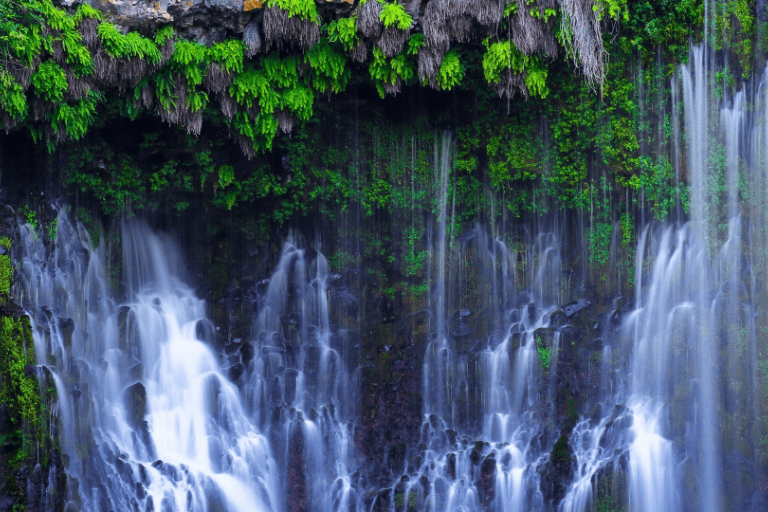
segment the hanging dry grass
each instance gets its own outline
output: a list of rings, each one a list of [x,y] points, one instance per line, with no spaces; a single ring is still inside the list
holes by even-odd
[[[86,96],[90,90],[90,87],[84,78],[77,78],[71,68],[65,66],[65,70],[68,87],[65,96],[68,101],[76,101]]]
[[[465,43],[470,41],[473,35],[474,24],[472,19],[466,15],[450,18],[447,22],[448,28],[451,40],[461,43]]]
[[[60,40],[54,39],[52,43],[53,59],[58,65],[62,66],[66,64],[66,55],[64,51],[62,41]]]
[[[458,3],[467,4],[468,8],[463,13],[473,15],[478,22],[485,27],[491,27],[499,24],[502,20],[505,0],[470,0],[466,2],[459,1]]]
[[[439,89],[436,79],[437,74],[439,70],[445,53],[428,46],[423,46],[418,53],[418,72],[420,79],[422,82],[426,80],[432,88]]]
[[[529,14],[530,6],[526,4],[526,0],[516,0],[518,8],[516,13],[510,19],[510,31],[512,40],[518,50],[528,55],[539,54],[555,58],[557,54],[557,45],[553,34],[554,22],[554,17],[545,22],[540,18],[535,18]],[[554,3],[550,0],[539,0],[536,6],[540,12],[545,12],[547,8],[553,8]]]
[[[291,134],[292,130],[295,120],[293,116],[288,112],[284,110],[279,110],[276,115],[278,122],[279,127],[282,132],[286,134]]]
[[[411,30],[402,31],[394,27],[390,27],[383,30],[377,44],[384,54],[385,56],[390,58],[395,56],[400,52],[407,41]]]
[[[260,52],[262,44],[260,30],[258,24],[254,18],[245,28],[243,32],[243,41],[246,47],[245,55],[247,58],[251,58]]]
[[[367,44],[362,40],[351,50],[350,55],[352,62],[362,63],[366,61],[368,54]]]
[[[238,133],[234,133],[233,137],[238,143],[242,151],[249,160],[251,160],[256,156],[256,152],[253,146],[253,142],[247,137]]]
[[[378,38],[381,33],[383,26],[380,17],[382,6],[378,1],[372,0],[360,5],[357,10],[357,20],[356,22],[358,29],[365,37],[373,39]]]
[[[212,62],[209,67],[209,69],[204,79],[203,84],[207,91],[213,93],[221,93],[225,91],[232,81],[232,76],[228,73],[216,62]]]
[[[263,19],[266,45],[266,49],[269,50],[272,44],[276,44],[278,48],[282,48],[282,43],[286,41],[306,50],[319,41],[320,34],[318,25],[310,21],[304,21],[297,17],[290,17],[288,12],[280,8],[270,7],[265,10]]]
[[[561,24],[561,41],[574,57],[575,63],[581,70],[590,86],[602,89],[604,78],[604,72],[607,62],[608,55],[604,48],[602,40],[602,33],[599,20],[600,11],[593,10],[593,0],[561,0],[560,5],[562,11]]]
[[[494,89],[500,97],[505,97],[509,99],[513,98],[518,90],[523,94],[527,100],[529,94],[524,81],[524,73],[513,73],[511,69],[507,68],[501,72],[499,81],[492,85]]]
[[[427,4],[422,20],[422,26],[426,44],[434,50],[444,53],[450,48],[450,32],[447,21],[452,17],[449,4],[449,0],[433,0]]]
[[[106,85],[113,85],[118,81],[117,70],[117,62],[109,56],[103,50],[99,49],[93,57],[94,71],[94,75],[98,80]]]
[[[96,49],[99,42],[98,33],[98,27],[99,23],[98,20],[90,18],[85,18],[79,23],[78,30],[81,35],[86,48],[93,52]]]
[[[235,98],[231,97],[228,93],[224,92],[218,96],[219,101],[222,113],[230,122],[232,120],[237,111],[237,103]]]
[[[142,106],[147,109],[152,109],[154,103],[155,97],[153,89],[148,85],[147,85],[142,88],[140,96]]]
[[[161,56],[161,60],[160,65],[162,66],[166,64],[170,59],[174,52],[175,46],[175,42],[173,38],[167,39],[162,47],[160,47]]]
[[[11,73],[19,84],[21,85],[24,91],[26,91],[29,85],[29,81],[34,71],[36,70],[40,63],[40,60],[37,56],[33,61],[31,66],[25,66],[15,61],[9,61],[9,65]]]
[[[148,73],[150,65],[143,59],[137,58],[132,58],[128,59],[116,59],[118,78],[117,84],[120,90],[123,91],[128,87],[133,88],[137,86],[139,81]]]

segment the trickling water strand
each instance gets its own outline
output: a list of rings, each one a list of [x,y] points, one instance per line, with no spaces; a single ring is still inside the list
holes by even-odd
[[[22,226],[21,301],[32,317],[38,355],[52,354],[56,359],[39,361],[52,369],[58,390],[63,452],[69,459],[70,502],[84,510],[124,510],[164,508],[183,510],[281,511],[277,468],[266,441],[252,425],[242,409],[237,389],[220,372],[215,355],[196,336],[197,324],[205,320],[204,303],[179,279],[180,257],[172,243],[135,221],[123,224],[122,235],[127,301],[121,303],[111,296],[104,265],[105,247],[92,251],[83,229],[73,226],[63,209],[60,213],[53,258],[47,259],[41,239]]]

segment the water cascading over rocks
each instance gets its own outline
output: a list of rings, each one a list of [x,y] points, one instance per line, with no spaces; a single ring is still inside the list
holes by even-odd
[[[22,256],[20,262],[21,285],[20,300],[31,316],[38,353],[51,355],[38,362],[52,370],[58,388],[62,451],[68,462],[69,507],[78,510],[283,510],[279,468],[267,441],[249,417],[236,387],[223,374],[213,353],[197,336],[198,326],[206,324],[205,305],[183,281],[182,260],[172,241],[151,231],[136,221],[125,223],[121,228],[125,299],[119,299],[110,290],[106,268],[106,247],[93,250],[82,226],[72,223],[62,208],[52,255],[48,259],[42,237],[29,225],[21,226]]]

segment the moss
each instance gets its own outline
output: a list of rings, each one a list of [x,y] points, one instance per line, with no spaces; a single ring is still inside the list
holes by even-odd
[[[13,266],[9,256],[7,253],[10,249],[11,245],[10,239],[6,237],[2,237],[0,240],[0,244],[6,251],[6,254],[0,255],[0,293],[7,295],[9,292],[13,277]]]
[[[0,390],[0,402],[7,406],[13,423],[18,424],[25,422],[36,425],[41,408],[38,383],[34,375],[30,376],[26,370],[27,365],[35,365],[34,349],[28,317],[23,317],[16,319],[3,316],[0,320],[0,373],[3,377],[2,386]]]

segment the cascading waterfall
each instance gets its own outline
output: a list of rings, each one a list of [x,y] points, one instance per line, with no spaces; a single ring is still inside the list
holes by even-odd
[[[246,391],[250,405],[262,428],[269,432],[273,448],[282,454],[285,463],[305,467],[305,475],[298,475],[287,484],[294,487],[287,499],[305,502],[296,487],[306,485],[307,504],[311,510],[354,510],[361,505],[352,473],[358,464],[354,442],[354,420],[358,384],[349,332],[330,325],[330,284],[341,277],[330,273],[327,259],[319,251],[302,248],[298,238],[291,234],[285,242],[277,265],[259,299],[259,311],[254,326],[256,355],[250,363]]]
[[[93,250],[83,229],[72,224],[63,208],[58,217],[58,232],[51,258],[46,258],[43,240],[28,224],[21,229],[23,252],[20,268],[22,285],[21,302],[31,315],[38,354],[52,354],[52,359],[39,362],[52,370],[57,385],[62,431],[62,450],[67,460],[71,506],[84,510],[191,510],[279,511],[283,509],[276,461],[272,456],[267,442],[251,421],[241,403],[239,391],[220,371],[217,358],[197,336],[198,324],[205,321],[205,305],[182,280],[180,255],[171,241],[133,220],[122,226],[125,302],[112,295],[105,263],[106,247]]]
[[[768,90],[765,77],[753,97],[747,89],[721,100],[712,92],[704,48],[696,47],[672,84],[682,92],[687,159],[674,174],[687,176],[690,222],[683,224],[650,223],[642,227],[635,253],[634,298],[616,297],[610,317],[590,325],[579,324],[578,312],[590,306],[562,262],[572,248],[563,215],[556,213],[534,220],[535,228],[525,233],[494,232],[481,222],[463,234],[453,232],[457,214],[453,199],[454,140],[451,132],[436,137],[430,193],[433,207],[425,216],[429,296],[427,309],[413,313],[427,319],[421,387],[424,401],[419,443],[401,460],[392,455],[384,472],[366,475],[361,445],[361,372],[375,363],[362,361],[360,345],[371,340],[340,326],[339,317],[361,315],[358,311],[335,312],[335,305],[360,300],[339,284],[346,280],[331,272],[319,233],[312,245],[295,231],[288,234],[269,277],[258,282],[251,332],[226,341],[220,353],[214,352],[204,303],[184,281],[183,259],[172,241],[134,220],[121,225],[121,279],[108,271],[110,245],[92,248],[86,231],[61,209],[56,239],[49,248],[29,224],[21,227],[19,300],[31,317],[40,365],[49,368],[58,392],[57,415],[73,510],[311,511],[538,511],[580,512],[623,507],[633,512],[760,510],[750,496],[758,471],[756,442],[745,418],[758,417],[755,308],[758,287],[752,267],[766,263],[759,235],[768,225],[768,214],[746,204],[747,193],[768,195]],[[411,336],[397,350],[383,343],[375,348],[404,359],[420,348]],[[606,503],[598,487],[609,480],[622,503]]]

